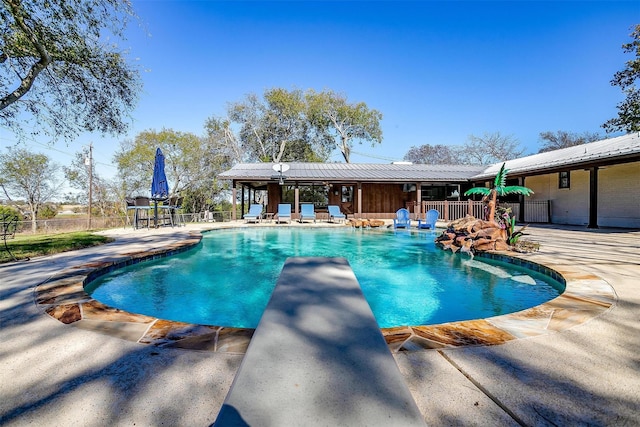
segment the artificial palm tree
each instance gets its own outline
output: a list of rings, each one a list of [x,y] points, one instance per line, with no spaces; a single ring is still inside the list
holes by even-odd
[[[492,188],[482,187],[475,187],[468,190],[463,194],[466,196],[476,194],[483,195],[485,199],[489,199],[489,207],[488,218],[484,218],[488,221],[495,223],[495,213],[497,198],[498,195],[502,196],[511,194],[515,194],[528,196],[534,193],[532,190],[526,187],[520,186],[506,186],[506,179],[508,171],[505,168],[505,163],[504,162],[494,181],[494,185]]]

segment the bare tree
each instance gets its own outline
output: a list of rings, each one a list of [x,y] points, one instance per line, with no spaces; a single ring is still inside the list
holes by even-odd
[[[540,133],[540,139],[543,144],[538,153],[546,152],[583,144],[599,140],[602,138],[597,132],[584,132],[581,134],[567,132],[559,130],[560,131],[554,132],[548,131]]]
[[[434,145],[425,144],[420,146],[412,146],[403,159],[418,164],[456,164],[460,162],[457,156],[460,147],[455,147],[438,144]]]
[[[498,132],[492,133],[484,133],[482,137],[471,135],[468,137],[468,141],[462,148],[459,154],[461,163],[466,164],[474,164],[487,165],[517,158],[523,155],[524,151],[515,137],[511,135],[502,135]]]

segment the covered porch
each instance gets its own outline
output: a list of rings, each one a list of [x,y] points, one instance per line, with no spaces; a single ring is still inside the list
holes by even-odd
[[[483,170],[483,166],[465,166],[401,164],[291,163],[284,167],[271,163],[238,164],[218,177],[232,180],[234,213],[238,212],[237,206],[239,202],[241,214],[247,212],[249,205],[253,203],[263,204],[265,212],[271,216],[277,212],[279,203],[292,204],[292,219],[299,219],[301,204],[313,203],[319,219],[328,218],[327,205],[337,205],[348,218],[392,219],[399,208],[407,208],[415,219],[424,213],[424,202],[446,201],[459,202],[463,193],[472,186],[469,179]]]

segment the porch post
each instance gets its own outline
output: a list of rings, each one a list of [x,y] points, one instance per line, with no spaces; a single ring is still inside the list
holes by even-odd
[[[520,194],[519,199],[519,216],[518,220],[521,224],[525,222],[525,196]],[[520,177],[518,178],[519,182],[518,186],[519,185],[524,187],[525,185],[525,177]]]
[[[357,218],[362,218],[362,183],[358,181],[357,186],[358,195],[357,212]]]
[[[235,222],[237,215],[236,216],[237,207],[237,194],[236,181],[234,180],[232,184],[232,209],[231,217]]]
[[[297,182],[295,183],[294,194],[294,199],[295,207],[294,211],[297,218],[299,218],[299,187]]]
[[[593,167],[589,169],[590,171],[590,187],[589,210],[589,222],[587,228],[592,228],[596,229],[600,227],[598,227],[598,218],[597,214],[598,208],[598,167]]]
[[[242,184],[241,189],[241,216],[244,215],[245,211],[245,186],[246,185]]]
[[[416,203],[417,207],[416,218],[421,219],[423,210],[422,207],[422,198],[421,191],[422,183],[416,183],[416,188],[417,186],[416,193]]]

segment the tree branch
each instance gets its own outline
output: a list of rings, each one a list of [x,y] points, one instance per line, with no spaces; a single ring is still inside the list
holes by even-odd
[[[0,99],[0,111],[18,100],[29,91],[39,73],[47,67],[51,62],[51,57],[43,44],[39,42],[38,38],[24,20],[25,13],[20,3],[20,0],[5,0],[14,18],[17,25],[27,36],[30,41],[39,53],[40,57],[39,61],[33,64],[26,76],[21,79],[21,82],[17,89]],[[2,62],[6,59],[6,54],[2,54],[5,58]]]

